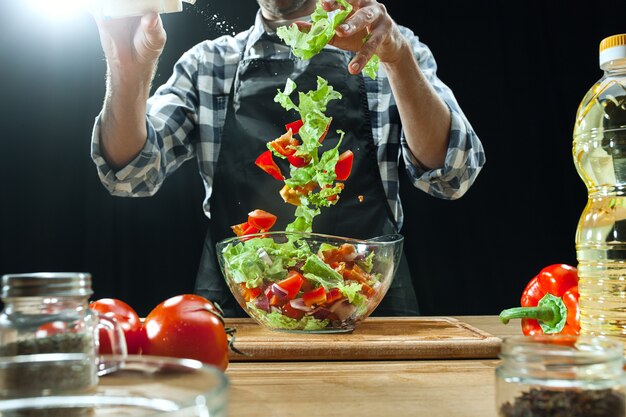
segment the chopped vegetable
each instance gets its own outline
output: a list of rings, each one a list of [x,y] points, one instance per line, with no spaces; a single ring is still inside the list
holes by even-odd
[[[256,209],[248,214],[248,224],[252,227],[257,229],[261,231],[266,231],[270,229],[275,223],[278,217],[266,211],[260,209]]]
[[[339,155],[337,163],[335,169],[336,179],[342,181],[346,180],[350,175],[353,163],[354,158],[354,154],[351,150],[347,150],[340,155]]]
[[[278,180],[283,180],[284,177],[280,169],[274,161],[272,156],[272,152],[268,150],[257,157],[255,164]]]

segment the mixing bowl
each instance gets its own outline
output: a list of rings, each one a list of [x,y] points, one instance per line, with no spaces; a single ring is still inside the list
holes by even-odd
[[[398,234],[387,235],[365,240],[313,233],[289,232],[269,232],[229,238],[216,243],[218,260],[225,279],[236,300],[252,319],[272,330],[321,333],[328,332],[350,332],[373,312],[388,290],[397,269],[403,245],[403,236]]]

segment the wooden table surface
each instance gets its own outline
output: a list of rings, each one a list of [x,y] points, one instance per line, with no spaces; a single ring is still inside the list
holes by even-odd
[[[308,361],[231,361],[226,373],[230,381],[230,394],[229,417],[267,416],[272,417],[303,416],[310,417],[349,416],[370,417],[387,416],[402,417],[409,416],[446,417],[454,416],[471,417],[496,417],[495,402],[495,369],[499,361],[495,358],[485,359],[360,360]],[[495,316],[458,316],[457,319],[498,338],[521,334],[519,323],[501,324]]]

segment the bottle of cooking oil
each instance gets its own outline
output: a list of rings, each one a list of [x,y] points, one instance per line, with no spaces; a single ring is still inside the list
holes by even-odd
[[[579,279],[581,333],[589,335],[604,335],[620,338],[626,347],[626,34],[619,34],[602,39],[599,49],[599,64],[604,74],[589,90],[581,101],[576,116],[573,138],[573,157],[577,170],[588,190],[588,201],[580,218],[576,233],[576,244]]]

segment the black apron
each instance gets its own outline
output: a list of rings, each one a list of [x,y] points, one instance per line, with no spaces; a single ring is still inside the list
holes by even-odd
[[[330,101],[325,114],[334,118],[319,153],[336,145],[340,136],[335,131],[341,129],[346,133],[339,149],[340,153],[350,148],[354,154],[352,174],[345,182],[345,186],[336,205],[321,208],[321,213],[313,221],[313,232],[364,239],[397,232],[397,226],[387,201],[380,175],[373,138],[365,88],[362,76],[350,75],[347,70],[350,54],[341,51],[325,49],[309,60],[289,59],[241,59],[231,90],[210,201],[211,217],[197,278],[195,292],[219,304],[227,317],[246,317],[245,313],[233,297],[222,276],[215,253],[215,242],[235,235],[229,226],[245,222],[250,211],[260,209],[276,214],[278,219],[272,230],[285,230],[286,225],[295,219],[295,206],[284,202],[279,193],[284,184],[261,170],[254,162],[258,155],[267,150],[266,143],[285,133],[284,125],[300,118],[294,110],[287,112],[274,98],[278,89],[283,91],[287,78],[291,78],[296,84],[296,90],[291,97],[297,105],[299,91],[317,90],[317,75],[321,76],[342,95],[341,99]],[[406,259],[403,254],[396,277],[384,299],[373,314],[379,316],[418,315],[418,307]],[[284,174],[289,172],[288,161],[278,158],[274,158]]]

